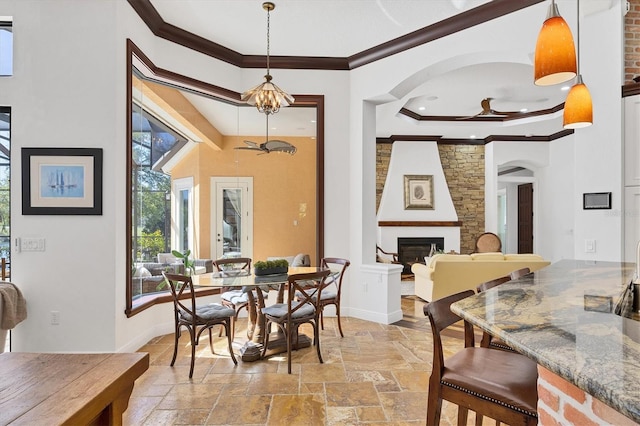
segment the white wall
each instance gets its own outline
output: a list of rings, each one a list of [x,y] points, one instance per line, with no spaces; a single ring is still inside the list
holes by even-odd
[[[2,14],[14,17],[14,76],[0,79],[0,104],[12,106],[12,237],[45,237],[46,252],[12,253],[12,279],[21,287],[28,302],[29,317],[13,333],[14,351],[54,351],[58,352],[134,350],[150,336],[170,331],[170,306],[156,306],[130,318],[125,318],[125,232],[126,65],[125,40],[129,36],[158,66],[240,92],[262,79],[263,70],[242,70],[153,36],[126,2],[105,0],[77,1],[4,0]],[[397,274],[391,270],[380,272],[369,266],[375,262],[376,223],[375,210],[375,161],[376,105],[397,99],[410,92],[413,79],[426,78],[430,66],[458,56],[492,54],[497,47],[480,36],[477,26],[459,34],[453,35],[348,72],[275,70],[274,77],[293,94],[324,94],[325,100],[325,255],[349,257],[352,262],[347,282],[346,315],[368,282],[392,283]],[[576,134],[572,169],[556,163],[554,155],[566,159],[573,153],[563,145],[551,146],[548,176],[540,176],[540,188],[557,188],[552,179],[561,179],[573,170],[567,181],[576,183],[574,192],[614,191],[614,208],[621,209],[620,151],[620,84],[621,49],[610,49],[621,44],[621,12],[617,3],[615,8],[585,22],[583,30],[594,34],[583,37],[583,74],[595,101],[595,125]],[[20,147],[91,147],[104,149],[103,216],[22,216],[20,208]],[[570,243],[581,248],[586,237],[598,240],[598,259],[619,258],[621,243],[620,217],[604,217],[581,211],[581,202],[575,194],[568,210],[563,210],[572,184],[567,183],[559,193],[544,195],[543,204],[553,207],[547,218],[566,233],[575,215],[574,239]],[[540,24],[530,22],[520,12],[486,23],[506,52],[519,47],[525,55],[532,51]],[[539,227],[550,230],[543,240],[546,248],[554,257],[568,254],[564,247],[557,254],[552,247],[566,245],[567,234],[559,234],[546,221]],[[531,46],[523,46],[508,34],[515,29],[530,35]],[[51,310],[60,311],[60,326],[49,325]],[[544,17],[546,4],[534,5]],[[357,306],[361,313],[368,308]]]
[[[587,128],[577,130],[575,136],[575,185],[572,210],[576,213],[573,239],[574,245],[574,257],[582,259],[621,261],[622,245],[622,203],[623,199],[622,162],[622,106],[620,91],[623,80],[623,50],[622,11],[620,2],[616,2],[612,8],[600,13],[587,16],[581,23],[581,72],[593,98],[594,108],[594,124]],[[612,210],[582,210],[582,194],[590,192],[612,192]],[[592,239],[596,241],[596,253],[585,253],[585,239]]]
[[[14,16],[14,76],[0,79],[0,103],[12,107],[11,149],[12,159],[12,237],[43,237],[46,241],[46,252],[12,252],[12,279],[21,289],[27,301],[28,319],[17,326],[13,334],[13,349],[19,351],[108,351],[113,349],[115,336],[114,317],[115,292],[114,285],[123,274],[116,269],[116,217],[125,208],[118,209],[117,193],[123,192],[123,186],[117,186],[119,175],[116,146],[125,142],[118,138],[116,103],[118,99],[114,88],[124,81],[124,68],[118,66],[115,38],[116,2],[78,2],[71,0],[52,2],[23,0],[2,2],[2,15]],[[21,211],[21,168],[20,153],[22,147],[81,147],[104,148],[103,197],[103,216],[22,216]],[[50,325],[50,311],[60,311],[60,326]]]

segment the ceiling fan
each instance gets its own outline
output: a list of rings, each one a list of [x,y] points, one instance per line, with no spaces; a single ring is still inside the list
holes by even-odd
[[[523,113],[519,111],[498,111],[491,108],[490,102],[495,98],[488,97],[483,99],[482,99],[481,103],[482,111],[472,116],[464,117],[460,117],[457,119],[470,119],[478,117],[486,116],[499,117],[509,117],[515,115],[519,115]]]
[[[262,154],[268,154],[271,152],[284,152],[293,155],[298,150],[295,146],[285,141],[279,140],[269,140],[263,143],[259,144],[255,142],[246,140],[244,142],[247,146],[236,147],[233,149],[260,151],[259,155]]]

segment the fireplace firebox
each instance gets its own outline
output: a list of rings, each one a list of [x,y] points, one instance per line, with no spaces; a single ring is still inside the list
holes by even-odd
[[[424,263],[424,258],[429,255],[432,243],[436,245],[436,250],[444,250],[444,237],[398,237],[397,243],[398,249],[398,261],[404,265],[403,274],[411,274],[411,265],[417,262]]]

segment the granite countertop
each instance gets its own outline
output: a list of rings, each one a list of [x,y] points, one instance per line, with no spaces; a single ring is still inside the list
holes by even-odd
[[[571,260],[562,260],[536,272],[452,304],[451,310],[476,326],[503,340],[507,344],[611,407],[640,423],[640,325],[638,314],[631,311],[629,285],[633,277],[635,265],[629,263]]]

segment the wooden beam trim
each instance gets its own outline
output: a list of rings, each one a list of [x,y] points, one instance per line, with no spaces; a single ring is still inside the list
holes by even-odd
[[[270,57],[270,68],[279,69],[351,70],[388,57],[491,20],[539,3],[546,0],[494,0],[450,18],[381,44],[347,57],[314,57],[292,56]],[[149,0],[127,0],[130,5],[152,32],[156,36],[170,41],[241,68],[266,68],[266,57],[258,55],[245,55],[173,25],[165,22]]]
[[[377,226],[384,227],[458,227],[462,226],[462,221],[379,221]]]

